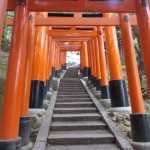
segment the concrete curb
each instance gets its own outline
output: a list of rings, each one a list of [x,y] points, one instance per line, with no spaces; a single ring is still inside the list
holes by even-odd
[[[131,107],[117,107],[113,108],[111,108],[110,107],[109,112],[131,112]]]

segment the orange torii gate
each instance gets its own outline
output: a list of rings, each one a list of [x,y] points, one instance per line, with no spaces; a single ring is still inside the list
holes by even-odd
[[[20,102],[24,106],[23,102],[21,101],[23,93],[22,91],[23,87],[23,83],[27,82],[24,76],[24,72],[27,72],[27,68],[25,68],[26,61],[29,62],[31,61],[27,59],[26,54],[28,54],[26,50],[26,46],[35,43],[26,39],[34,35],[33,31],[34,29],[27,26],[27,19],[30,11],[41,11],[80,12],[108,12],[110,13],[115,12],[120,13],[120,21],[116,24],[120,24],[121,28],[126,63],[130,94],[132,111],[131,118],[131,122],[133,141],[136,142],[145,142],[145,143],[150,141],[150,129],[147,114],[145,114],[139,80],[136,60],[133,51],[134,47],[131,35],[131,23],[128,14],[121,14],[122,13],[136,13],[137,18],[137,22],[141,39],[141,43],[144,60],[145,69],[147,78],[149,94],[150,92],[150,66],[149,68],[150,60],[149,58],[150,54],[150,41],[149,43],[150,35],[150,15],[149,0],[110,0],[106,1],[78,0],[76,1],[72,0],[68,1],[68,0],[61,1],[61,0],[56,1],[42,0],[44,1],[36,0],[7,0],[0,0],[0,16],[1,20],[0,27],[0,43],[3,28],[4,16],[6,10],[15,11],[15,17],[13,21],[13,32],[11,44],[10,53],[4,98],[3,110],[2,115],[0,122],[0,148],[4,149],[8,149],[11,145],[14,150],[19,148],[20,144],[20,138],[18,138],[20,112],[24,110],[20,110]],[[91,74],[95,81],[95,77],[100,77],[96,71],[97,65],[94,60],[95,56],[95,50],[94,52],[96,38],[98,37],[99,43],[99,47],[103,46],[102,47],[99,52],[101,53],[100,58],[101,65],[106,66],[105,62],[104,53],[104,47],[102,44],[103,41],[102,36],[102,29],[99,36],[94,30],[93,33],[83,33],[87,35],[84,38],[80,35],[82,31],[79,33],[75,31],[67,31],[67,35],[72,34],[69,36],[65,36],[63,30],[60,37],[58,33],[54,33],[53,30],[47,32],[53,35],[51,44],[55,48],[50,48],[51,50],[56,48],[58,44],[54,44],[53,40],[57,40],[62,41],[67,39],[73,42],[73,40],[87,42],[88,44],[88,48],[93,50],[92,51],[88,51],[91,68]],[[112,75],[112,79],[122,80],[121,69],[119,69],[118,74],[116,73]],[[71,24],[71,19],[69,25],[88,25],[88,22],[81,23],[82,20],[75,18],[78,20],[76,24]],[[36,79],[40,79],[42,84],[45,83],[45,75],[39,78],[40,74]],[[108,81],[103,78],[102,82],[106,90]],[[106,68],[103,67],[101,75],[102,77],[106,75]],[[34,20],[33,13],[29,20],[32,25]],[[50,20],[45,21],[42,25],[48,26],[48,23]],[[26,116],[22,116],[25,120],[28,119],[27,114],[20,113]],[[54,67],[52,63],[56,63],[56,60],[51,61],[51,67]],[[62,22],[56,22],[52,25],[58,25]],[[120,68],[118,53],[116,56]],[[41,41],[36,40],[42,48]],[[117,70],[113,70],[117,66],[113,65],[116,66],[111,68],[114,72]],[[112,39],[108,39],[106,42],[106,44],[110,43],[108,41]],[[114,58],[112,55],[109,60]],[[115,30],[110,29],[112,33]],[[94,23],[90,25],[98,25]],[[40,28],[44,30],[44,26]],[[110,21],[107,20],[110,26]],[[32,31],[33,34],[28,34]],[[41,23],[37,21],[38,25]],[[111,34],[115,36],[114,32]],[[26,109],[28,107],[21,107]],[[49,54],[48,57],[52,58]],[[44,18],[38,18],[39,20]],[[27,29],[29,30],[27,35]],[[109,50],[109,45],[107,45],[107,46]],[[31,50],[34,50],[33,46]],[[43,68],[48,68],[49,64],[48,66]],[[132,72],[134,75],[133,77]],[[120,85],[124,86],[123,84]]]

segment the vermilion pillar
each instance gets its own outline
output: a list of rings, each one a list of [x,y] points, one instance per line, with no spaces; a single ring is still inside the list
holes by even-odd
[[[24,87],[23,82],[23,78],[25,67],[25,62],[26,50],[24,45],[26,45],[27,38],[26,34],[27,28],[27,26],[28,6],[27,1],[23,2],[16,2],[15,15],[13,29],[12,38],[11,42],[9,59],[8,66],[7,76],[5,85],[4,98],[2,112],[1,120],[0,121],[0,149],[5,150],[9,149],[13,150],[20,149],[20,139],[18,139],[19,124],[20,116],[20,109],[22,97],[22,90]]]
[[[95,44],[95,55],[96,69],[97,72],[96,77],[96,90],[99,91],[101,90],[101,69],[100,60],[99,47],[98,43],[98,39],[97,36],[94,40]]]
[[[88,56],[88,62],[89,66],[88,73],[88,80],[91,81],[91,77],[92,69],[91,71],[92,67],[91,53],[91,49],[90,42],[87,42],[87,46]]]
[[[136,1],[137,5],[137,14],[136,12],[137,17],[138,29],[139,29],[140,39],[142,50],[143,57],[144,61],[144,65],[147,81],[148,90],[149,96],[150,98],[150,65],[149,67],[150,61],[149,57],[150,55],[150,44],[149,40],[150,36],[150,10],[149,6],[148,1],[144,0],[138,0]]]
[[[83,65],[84,61],[83,60],[83,50],[81,48],[80,55],[80,72],[83,73]]]
[[[93,68],[93,84],[95,88],[96,86],[96,80],[97,72],[96,67],[97,69],[96,65],[96,61],[95,48],[95,43],[93,38],[91,42],[92,42],[92,50],[91,54],[92,54]]]
[[[52,49],[51,45],[52,39],[49,35],[48,37],[48,48],[47,61],[47,90],[51,89],[50,88],[52,77],[52,69],[51,64],[52,66],[51,61],[51,55]]]
[[[88,53],[87,49],[88,51],[87,46],[87,42],[82,42],[82,48],[84,60],[83,73],[83,77],[88,77],[88,71],[89,67],[88,60]]]
[[[125,58],[126,67],[128,80],[129,89],[131,106],[132,110],[132,113],[130,118],[131,122],[132,136],[133,141],[140,142],[149,142],[150,140],[150,128],[148,116],[149,115],[145,114],[143,98],[142,97],[142,93],[140,85],[140,81],[139,77],[138,70],[135,53],[133,40],[132,35],[132,31],[129,16],[128,14],[120,14],[121,30],[122,37],[123,41],[123,47]]]
[[[48,69],[47,71],[48,59],[48,52],[49,54],[48,49],[49,51],[48,46],[48,34],[45,33],[45,45],[44,58],[44,65],[43,63],[44,69],[44,73],[43,77],[44,85],[44,100],[46,98],[47,94],[47,85],[48,87],[47,82],[47,75]],[[46,30],[47,33],[48,29],[48,27]]]
[[[123,79],[122,69],[121,64],[119,53],[118,44],[117,42],[116,31],[115,27],[109,26],[107,26],[106,28],[105,26],[106,43],[108,54],[109,63],[110,75],[110,80],[109,85],[110,85],[111,103],[111,107],[125,107],[129,106],[127,94],[125,83]],[[112,15],[108,13],[106,13],[105,12],[104,17],[109,17]]]
[[[0,3],[0,48],[1,46],[2,36],[3,32],[4,22],[7,8],[7,4],[8,0],[1,0]]]
[[[52,49],[51,56],[52,70],[52,77],[55,78],[56,77],[55,68],[55,64],[56,50],[56,44],[53,40],[52,42]]]
[[[67,69],[66,60],[66,51],[62,54],[64,54],[63,65],[63,70],[66,70]]]
[[[100,56],[101,72],[101,99],[110,99],[109,86],[107,74],[106,58],[104,46],[103,31],[102,27],[98,27],[98,36],[99,50]]]
[[[46,31],[46,27],[43,27],[37,26],[35,30],[35,46],[33,62],[32,75],[31,83],[30,100],[30,108],[41,108],[43,104],[44,86],[44,79],[43,81],[44,75],[44,59],[45,45]],[[43,12],[45,13],[39,13],[37,14],[46,17],[47,15],[47,13]]]
[[[56,43],[56,51],[55,60],[55,64],[56,72],[55,70],[56,74],[56,77],[60,76],[59,75],[59,58],[60,52],[59,54],[60,51],[58,45]]]
[[[25,69],[23,85],[24,85],[22,89],[21,109],[20,120],[19,135],[22,139],[22,145],[27,145],[29,143],[30,131],[30,117],[28,116],[29,104],[30,90],[32,70],[32,65],[34,49],[34,45],[35,29],[34,21],[35,17],[35,13],[33,12],[34,13],[29,13],[28,22],[28,32],[27,45],[25,45],[26,52]]]

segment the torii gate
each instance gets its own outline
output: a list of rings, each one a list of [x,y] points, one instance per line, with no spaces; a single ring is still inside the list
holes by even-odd
[[[40,11],[81,12],[104,12],[131,13],[136,13],[140,36],[145,68],[147,78],[149,94],[150,92],[150,66],[149,68],[150,60],[149,58],[150,54],[149,50],[150,48],[150,41],[149,43],[150,35],[150,17],[149,0],[113,0],[99,1],[89,0],[65,1],[33,0],[28,2],[28,0],[0,0],[0,16],[1,20],[0,29],[0,38],[2,33],[4,19],[4,15],[6,10],[10,10],[15,11],[15,17],[13,22],[14,24],[10,53],[5,91],[2,117],[0,121],[0,145],[2,145],[4,149],[7,149],[11,143],[16,150],[16,145],[20,143],[18,135],[20,112],[23,117],[25,113],[24,119],[27,119],[27,112],[23,112],[28,110],[28,106],[26,105],[25,109],[21,109],[20,105],[22,97],[22,93],[25,94],[22,90],[22,86],[24,82],[29,83],[29,78],[24,77],[24,73],[25,67],[25,63],[28,62],[28,64],[31,68],[31,60],[27,60],[26,58],[30,58],[34,51],[26,52],[26,42],[28,48],[33,50],[34,41],[30,38],[35,36],[34,34],[39,28],[34,29],[34,18],[30,17],[29,20],[28,27],[27,25],[28,11]],[[112,25],[120,24],[122,33],[123,43],[125,56],[127,69],[127,73],[129,84],[132,111],[131,118],[132,133],[133,137],[133,141],[138,142],[150,142],[150,131],[148,119],[147,114],[145,114],[141,91],[139,82],[136,59],[135,58],[135,54],[133,52],[133,42],[131,34],[131,25],[137,25],[134,21],[130,23],[128,14],[120,14],[120,23],[114,22],[113,21]],[[88,40],[88,44],[92,47],[92,53],[94,57],[95,53],[93,50],[97,39],[94,38],[90,39],[85,36]],[[77,23],[71,24],[71,19],[69,25],[88,25],[88,22],[80,23],[84,19],[77,18]],[[94,62],[96,61],[91,61],[93,71],[95,75],[95,67],[98,64]],[[71,41],[76,39],[77,41],[80,37],[73,32],[70,34],[75,34]],[[118,77],[114,70],[112,72],[113,81],[116,74],[118,79],[123,79]],[[42,24],[49,26],[49,19]],[[105,27],[106,32],[111,30],[112,31],[111,27]],[[104,52],[101,52],[102,56],[101,60],[105,59]],[[50,58],[50,55],[44,55],[42,61],[44,62],[44,57]],[[62,25],[62,22],[55,22],[53,25],[59,25],[59,23]],[[102,42],[102,36],[100,33],[99,37],[100,43]],[[37,25],[41,25],[38,21],[42,18],[37,18]],[[30,12],[30,16],[34,16],[36,15]],[[27,29],[29,30],[28,39],[27,38]],[[89,25],[98,25],[95,20],[95,23]],[[110,39],[106,39],[108,44],[110,42]],[[109,26],[111,21],[107,19]],[[44,32],[46,33],[46,29],[42,27]],[[107,45],[108,48],[115,45]],[[43,51],[42,45],[38,45]],[[118,60],[118,53],[116,56],[116,60]],[[94,36],[88,34],[86,33],[89,37]],[[109,60],[113,59],[115,57],[110,57]],[[50,70],[47,74],[47,76],[50,75]],[[63,39],[57,36],[57,40],[59,39]],[[30,56],[25,58],[26,54]],[[95,76],[94,76],[92,80],[95,80]],[[40,75],[43,81],[43,76]],[[51,64],[46,66],[45,69]],[[11,100],[11,107],[10,104],[10,98]],[[107,24],[103,24],[104,27]],[[38,32],[37,35],[41,35]],[[127,52],[125,49],[129,49]],[[105,64],[102,63],[104,67]],[[96,37],[95,33],[93,32],[95,36]]]

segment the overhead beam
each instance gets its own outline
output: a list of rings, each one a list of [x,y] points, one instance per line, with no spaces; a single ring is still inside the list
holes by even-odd
[[[81,46],[81,42],[77,42],[69,41],[68,42],[58,41],[57,44],[60,45],[64,45],[69,46],[67,45],[71,46],[69,45],[74,45],[77,46],[75,45]]]
[[[61,38],[59,37],[55,37],[51,39],[55,40],[53,41],[58,41],[67,42],[65,41],[69,42],[67,41],[74,42],[80,42],[78,41],[82,42],[86,42],[90,40],[92,38],[90,37],[65,37]]]
[[[89,31],[72,31],[74,30],[68,31],[57,30],[59,31],[51,30],[49,30],[48,32],[49,36],[56,37],[62,37],[60,38],[65,37],[97,37],[98,35],[96,31],[91,31],[93,32]]]
[[[120,21],[118,16],[114,16],[110,18],[75,18],[59,17],[50,17],[46,18],[37,16],[35,19],[35,25],[38,26],[73,26],[71,25],[76,26],[118,26],[120,25]],[[130,16],[130,21],[132,26],[136,26],[137,24],[136,16],[134,15],[135,16]],[[12,26],[13,24],[13,18],[8,18],[7,20],[7,24],[8,26]]]
[[[40,11],[57,12],[121,12],[119,13],[128,12],[136,12],[136,8],[135,1],[137,0],[126,0],[123,2],[119,2],[99,1],[80,0],[75,1],[73,0],[67,1],[69,0],[55,0],[30,0],[28,6],[29,4],[29,10],[32,11]],[[8,0],[8,5],[7,9],[10,11],[13,11],[16,5],[16,0]]]
[[[66,52],[73,51],[81,51],[81,47],[76,48],[76,47],[65,48],[61,47],[60,46],[60,51],[68,51]]]

